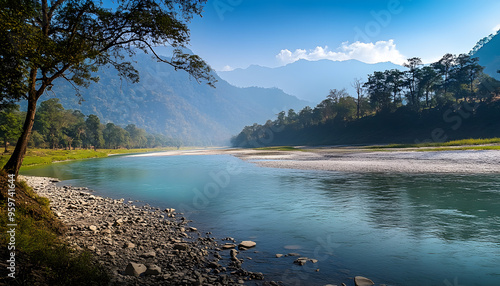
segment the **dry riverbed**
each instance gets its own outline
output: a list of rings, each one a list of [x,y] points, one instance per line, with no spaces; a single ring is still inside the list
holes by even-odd
[[[173,209],[160,210],[146,205],[139,207],[130,202],[100,197],[92,194],[91,189],[66,186],[56,186],[57,179],[27,176],[22,178],[29,184],[38,195],[49,198],[53,212],[68,228],[65,238],[75,249],[89,249],[112,275],[113,285],[240,285],[252,280],[263,281],[263,274],[245,271],[242,267],[243,260],[236,255],[246,250],[243,245],[239,245],[239,252],[233,238],[216,239],[208,233],[201,233],[195,227],[190,227],[188,221]],[[258,283],[266,285],[282,285],[272,281]]]
[[[151,153],[131,156],[162,156],[185,155],[205,155],[228,154],[264,167],[296,169],[353,172],[377,172],[400,173],[500,173],[500,150],[468,150],[446,151],[418,151],[418,149],[377,151],[354,147],[322,147],[318,148],[305,148],[300,151],[289,151],[242,149],[198,150]]]

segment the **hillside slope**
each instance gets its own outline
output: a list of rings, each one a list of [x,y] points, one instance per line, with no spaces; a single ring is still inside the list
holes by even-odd
[[[475,57],[479,57],[479,64],[485,67],[484,72],[500,81],[500,74],[496,72],[500,69],[500,30],[486,38],[492,37],[484,43],[479,42],[473,50],[472,55]]]
[[[70,109],[79,109],[85,114],[96,114],[105,122],[113,122],[123,126],[133,123],[151,133],[159,133],[182,139],[185,144],[196,145],[216,145],[227,144],[230,137],[241,130],[243,126],[262,121],[275,116],[279,111],[289,108],[299,109],[308,104],[277,89],[253,88],[239,88],[232,86],[215,75],[218,81],[215,89],[197,82],[184,71],[175,71],[169,64],[155,62],[150,55],[139,53],[133,57],[134,67],[139,71],[140,83],[133,84],[119,78],[116,71],[110,67],[99,70],[100,81],[80,90],[84,101],[80,104],[73,87],[63,80],[58,81],[47,95],[58,97],[65,108]]]

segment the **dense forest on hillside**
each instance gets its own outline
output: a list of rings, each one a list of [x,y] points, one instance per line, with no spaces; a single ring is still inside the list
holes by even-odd
[[[275,121],[269,120],[263,125],[257,124],[247,126],[236,136],[232,137],[232,145],[242,147],[251,147],[289,145],[363,144],[388,143],[412,143],[430,141],[435,142],[473,137],[491,137],[500,136],[500,82],[483,72],[483,67],[478,64],[478,58],[465,54],[456,55],[446,54],[437,62],[424,66],[420,58],[409,58],[405,64],[406,70],[402,71],[395,69],[375,72],[369,75],[366,83],[354,78],[352,85],[356,91],[356,95],[350,95],[344,90],[331,89],[326,99],[314,108],[306,107],[298,112],[292,109],[280,112]]]
[[[132,123],[123,128],[113,123],[102,124],[99,117],[92,114],[87,116],[78,110],[65,110],[57,98],[53,98],[46,101],[42,102],[38,108],[32,133],[29,143],[29,147],[59,149],[91,148],[95,149],[100,148],[114,149],[121,148],[150,148],[168,146],[173,146],[180,147],[182,143],[178,140],[172,139],[160,134],[149,134],[143,129],[137,127]],[[24,112],[19,111],[19,105],[4,105],[0,110],[0,139],[3,141],[5,153],[9,144],[14,145],[17,140],[22,129],[23,121],[25,117]]]

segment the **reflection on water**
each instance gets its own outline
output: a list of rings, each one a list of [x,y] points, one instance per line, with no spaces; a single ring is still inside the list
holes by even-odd
[[[24,174],[60,177],[75,185],[87,186],[96,190],[100,195],[138,200],[160,207],[173,207],[184,211],[198,228],[213,232],[218,237],[232,236],[239,240],[251,239],[257,242],[258,253],[246,252],[245,256],[252,257],[243,264],[251,270],[265,272],[271,279],[284,281],[291,285],[311,285],[340,284],[357,275],[368,276],[377,283],[392,285],[451,285],[456,281],[460,285],[496,285],[500,276],[500,179],[493,175],[353,174],[261,168],[229,156],[212,156],[129,157],[124,156],[60,164],[23,171]],[[294,265],[292,257],[276,259],[275,253],[298,252],[302,255],[320,260],[315,264]],[[237,165],[238,172],[226,173],[230,165]]]

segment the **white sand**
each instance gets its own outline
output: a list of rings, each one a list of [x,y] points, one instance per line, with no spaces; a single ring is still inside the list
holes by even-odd
[[[500,151],[495,150],[479,151],[470,150],[464,151],[427,151],[423,152],[411,151],[398,151],[374,152],[353,148],[316,148],[305,152],[295,151],[265,151],[249,149],[220,149],[160,152],[130,156],[161,156],[184,155],[204,155],[229,154],[264,167],[315,170],[354,172],[378,172],[401,173],[500,173]]]

